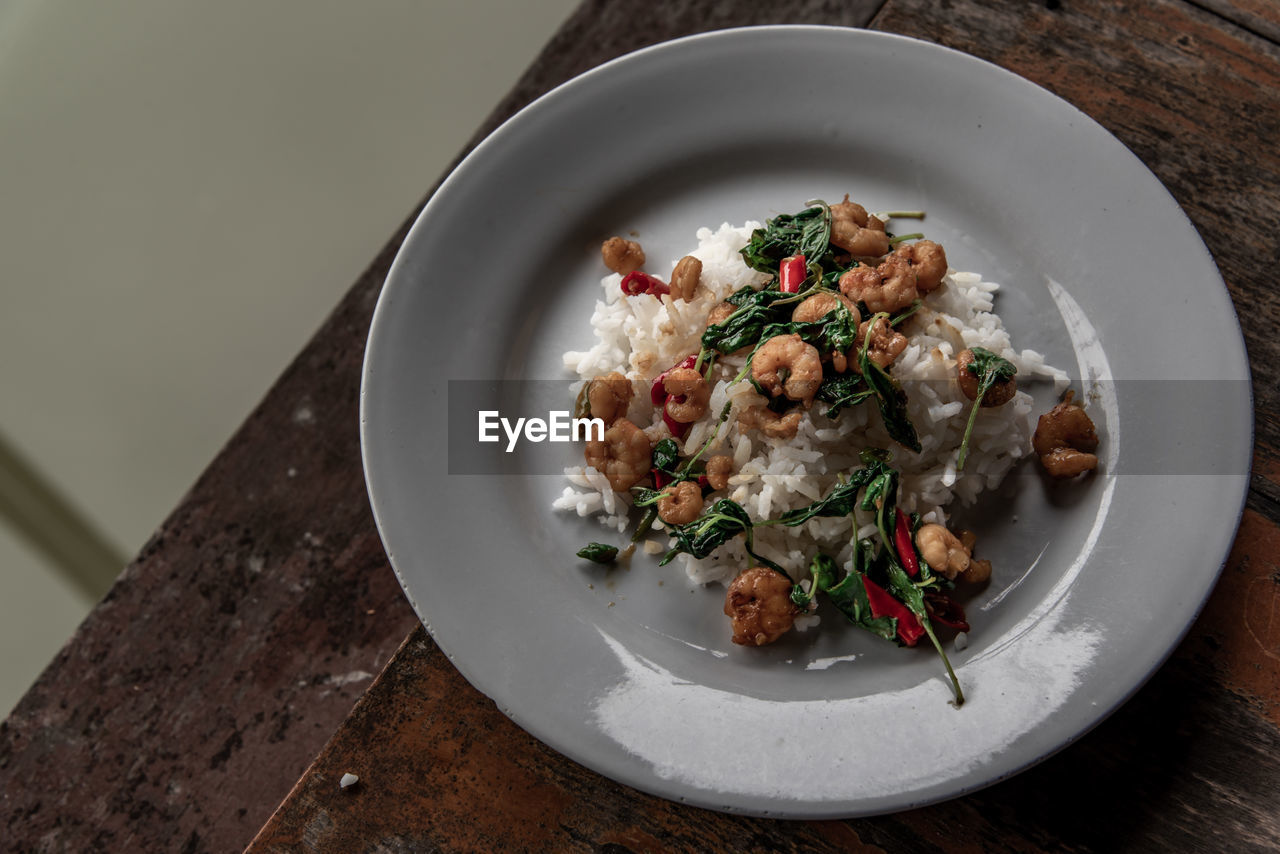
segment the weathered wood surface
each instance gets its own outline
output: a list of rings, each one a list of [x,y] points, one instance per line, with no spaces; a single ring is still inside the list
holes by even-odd
[[[1210,12],[1182,2],[1151,2],[1104,9],[1095,4],[932,3],[890,0],[873,20],[873,27],[929,39],[981,56],[1046,86],[1100,120],[1148,164],[1180,201],[1214,253],[1240,312],[1254,365],[1259,425],[1257,468],[1246,516],[1222,580],[1202,617],[1167,665],[1122,709],[1076,744],[1017,778],[961,799],[901,814],[860,821],[799,823],[729,817],[664,801],[620,786],[563,759],[519,730],[468,687],[421,631],[414,634],[255,842],[254,853],[360,845],[367,850],[486,849],[654,851],[746,850],[1141,851],[1269,851],[1280,847],[1280,629],[1273,618],[1280,601],[1276,562],[1280,541],[1276,422],[1277,302],[1269,288],[1277,254],[1272,234],[1280,202],[1275,135],[1280,118],[1280,53],[1274,44]],[[335,783],[346,770],[361,775],[361,786],[342,792]]]
[[[563,850],[574,851],[833,850],[1054,851],[1276,850],[1280,841],[1280,577],[1280,477],[1276,374],[1280,305],[1269,282],[1278,263],[1280,51],[1274,42],[1275,8],[1260,2],[1158,0],[1120,4],[890,0],[882,6],[801,0],[777,3],[585,2],[477,136],[547,88],[623,52],[691,32],[760,22],[862,24],[944,43],[990,60],[1054,90],[1108,127],[1152,168],[1188,212],[1216,257],[1242,318],[1254,370],[1259,444],[1249,506],[1228,567],[1204,614],[1170,661],[1125,707],[1080,742],[1014,780],[953,802],[862,821],[805,823],[734,818],[641,795],[581,768],[527,736],[465,682],[416,625],[378,546],[361,479],[356,421],[359,366],[373,301],[404,230],[396,236],[0,730],[0,847],[21,851],[165,850],[224,851],[242,848],[281,804],[252,846],[255,851]],[[345,723],[352,704],[407,634],[403,645]],[[361,775],[361,785],[341,792],[335,782],[348,769]]]

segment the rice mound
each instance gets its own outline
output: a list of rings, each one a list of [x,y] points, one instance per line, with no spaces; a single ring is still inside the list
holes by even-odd
[[[836,485],[836,476],[861,467],[859,453],[868,448],[888,448],[900,473],[899,506],[931,522],[946,523],[945,508],[958,499],[965,505],[999,484],[1017,460],[1031,453],[1032,398],[1021,389],[1005,406],[982,409],[974,425],[964,471],[956,473],[957,454],[971,407],[955,379],[957,354],[965,348],[984,347],[1015,365],[1019,381],[1050,379],[1060,393],[1069,379],[1034,350],[1015,351],[992,302],[999,286],[975,274],[949,270],[940,287],[925,297],[921,308],[900,327],[910,343],[888,371],[907,390],[909,414],[923,448],[916,454],[889,438],[873,401],[846,408],[831,420],[820,400],[806,411],[794,439],[774,439],[738,425],[738,412],[765,401],[747,381],[730,383],[746,363],[746,355],[719,357],[709,408],[713,415],[694,424],[683,441],[676,439],[684,457],[696,452],[714,429],[725,402],[732,401],[732,411],[705,455],[732,454],[735,466],[725,495],[743,506],[753,520],[765,520],[820,499]],[[698,349],[709,310],[745,285],[762,286],[772,277],[748,268],[739,253],[759,223],[750,223],[698,229],[695,256],[703,262],[700,284],[692,302],[621,293],[619,274],[604,276],[591,323],[597,342],[589,350],[564,353],[564,365],[584,381],[615,370],[626,375],[635,392],[626,416],[655,442],[670,436],[659,407],[652,406],[649,390],[655,377]],[[815,518],[797,527],[773,526],[756,528],[754,550],[786,568],[796,581],[804,577],[813,554],[820,549],[846,566],[852,555],[852,527],[848,518]],[[614,492],[603,474],[588,466],[566,469],[568,483],[553,507],[599,518],[604,525],[623,533],[633,522],[630,495]],[[678,555],[691,581],[728,583],[750,563],[740,536],[704,560]],[[644,550],[653,554],[667,549],[658,521]],[[859,538],[876,530],[870,520],[860,520]]]

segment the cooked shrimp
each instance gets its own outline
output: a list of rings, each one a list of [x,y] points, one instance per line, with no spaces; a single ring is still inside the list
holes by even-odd
[[[765,567],[752,567],[737,576],[729,586],[723,611],[731,620],[733,631],[733,643],[760,646],[773,642],[792,628],[798,609],[791,599],[792,581],[783,574]]]
[[[625,416],[633,393],[631,382],[622,373],[613,372],[591,379],[588,389],[588,399],[591,417],[603,420],[606,427],[614,422],[617,418]]]
[[[771,396],[776,397],[784,392],[788,399],[803,402],[806,406],[811,402],[821,383],[822,377],[821,358],[816,348],[805,342],[797,333],[772,337],[755,352],[751,362],[752,378]]]
[[[946,274],[948,267],[945,251],[941,245],[929,240],[920,240],[915,242],[901,244],[892,253],[906,259],[916,276],[916,289],[922,293],[928,293],[937,288]]]
[[[855,302],[861,301],[873,312],[896,312],[909,306],[919,295],[916,287],[917,277],[907,260],[901,256],[895,254],[889,256],[874,269],[866,265],[861,265],[846,272],[839,278],[839,286],[842,293]]]
[[[972,401],[977,399],[980,385],[979,377],[969,369],[976,357],[971,349],[964,349],[957,358],[957,381],[964,395]],[[995,407],[1003,405],[1013,398],[1017,390],[1016,378],[999,379],[989,387],[981,402],[981,407]]]
[[[685,255],[676,265],[672,272],[669,285],[672,298],[687,301],[692,301],[700,280],[703,265],[701,260],[691,255]]]
[[[663,381],[663,387],[668,396],[665,411],[671,419],[681,423],[692,423],[703,417],[707,412],[711,393],[710,388],[698,371],[690,368],[676,368],[667,373]]]
[[[807,298],[796,306],[791,318],[793,322],[812,322],[820,319],[836,309],[838,305],[843,304],[853,316],[855,324],[859,322],[859,313],[854,303],[842,294],[834,294],[823,291],[815,294]]]
[[[705,473],[709,484],[713,490],[722,490],[727,488],[729,478],[733,470],[733,458],[726,455],[715,455],[707,459]]]
[[[706,325],[708,327],[721,324],[737,311],[738,307],[729,302],[722,302],[713,307],[709,313]]]
[[[971,557],[968,569],[963,573],[962,580],[975,584],[985,582],[990,578],[992,570],[991,562],[987,560],[979,560],[972,557],[976,543],[976,535],[968,530],[963,530],[959,536],[965,549],[969,551]]]
[[[1072,478],[1084,472],[1096,469],[1098,461],[1094,453],[1099,443],[1094,424],[1082,408],[1073,403],[1074,391],[1069,391],[1064,399],[1047,413],[1039,417],[1033,440],[1033,447],[1047,473],[1056,478]]]
[[[645,253],[639,243],[615,236],[603,242],[601,249],[602,260],[609,269],[624,276],[643,267],[646,259]]]
[[[921,556],[933,571],[943,575],[950,580],[954,580],[956,576],[967,572],[970,568],[971,552],[958,537],[942,525],[936,524],[927,524],[920,527],[915,536],[915,542]]]
[[[796,436],[802,415],[802,411],[798,408],[781,415],[763,407],[752,407],[741,411],[739,415],[739,423],[748,428],[755,428],[766,436],[771,438],[790,439]]]
[[[588,440],[585,449],[585,457],[587,464],[604,474],[615,491],[622,492],[639,483],[649,472],[652,462],[652,454],[649,438],[640,428],[625,418],[619,418],[606,431],[602,440]]]
[[[860,324],[854,350],[854,354],[859,353],[869,333],[870,341],[868,348],[868,358],[881,368],[886,368],[906,349],[908,342],[905,336],[899,333],[890,325],[884,316],[875,319],[874,325],[871,320],[864,321]]]
[[[884,225],[877,217],[869,215],[863,206],[850,201],[846,193],[843,203],[830,206],[832,218],[830,242],[836,246],[856,257],[878,257],[887,253],[890,247]]]
[[[666,488],[657,503],[657,510],[659,518],[668,525],[683,525],[695,520],[702,511],[703,499],[701,488],[693,481],[682,481]]]

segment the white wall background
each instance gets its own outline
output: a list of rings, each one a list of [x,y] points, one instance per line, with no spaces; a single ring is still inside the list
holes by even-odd
[[[0,4],[0,435],[125,556],[137,551],[570,12],[577,0],[419,0],[178,2],[174,0],[9,0]],[[0,518],[0,716],[5,715],[91,607],[92,597],[73,586]]]

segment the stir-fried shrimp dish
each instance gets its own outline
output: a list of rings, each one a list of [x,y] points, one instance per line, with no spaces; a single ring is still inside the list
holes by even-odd
[[[981,555],[975,536],[949,524],[949,510],[993,489],[1024,458],[1036,456],[1049,482],[1088,476],[1098,468],[1096,427],[1070,393],[1037,420],[1031,396],[1018,384],[1051,383],[1060,398],[1070,382],[1033,350],[1016,350],[993,305],[998,286],[950,267],[944,246],[898,226],[918,226],[923,212],[872,212],[847,196],[833,205],[818,200],[766,222],[699,230],[695,248],[653,273],[654,258],[637,240],[609,237],[599,250],[607,274],[591,321],[596,340],[590,349],[565,353],[565,365],[581,380],[574,415],[600,419],[604,435],[584,443],[582,465],[573,467],[556,508],[598,518],[617,541],[591,543],[578,554],[599,563],[626,562],[636,552],[660,556],[659,565],[677,563],[698,584],[724,584],[726,629],[735,644],[752,648],[814,630],[825,613],[909,648],[924,642],[939,652],[959,706],[964,696],[942,645],[949,634],[970,632],[962,603],[1001,571]]]

